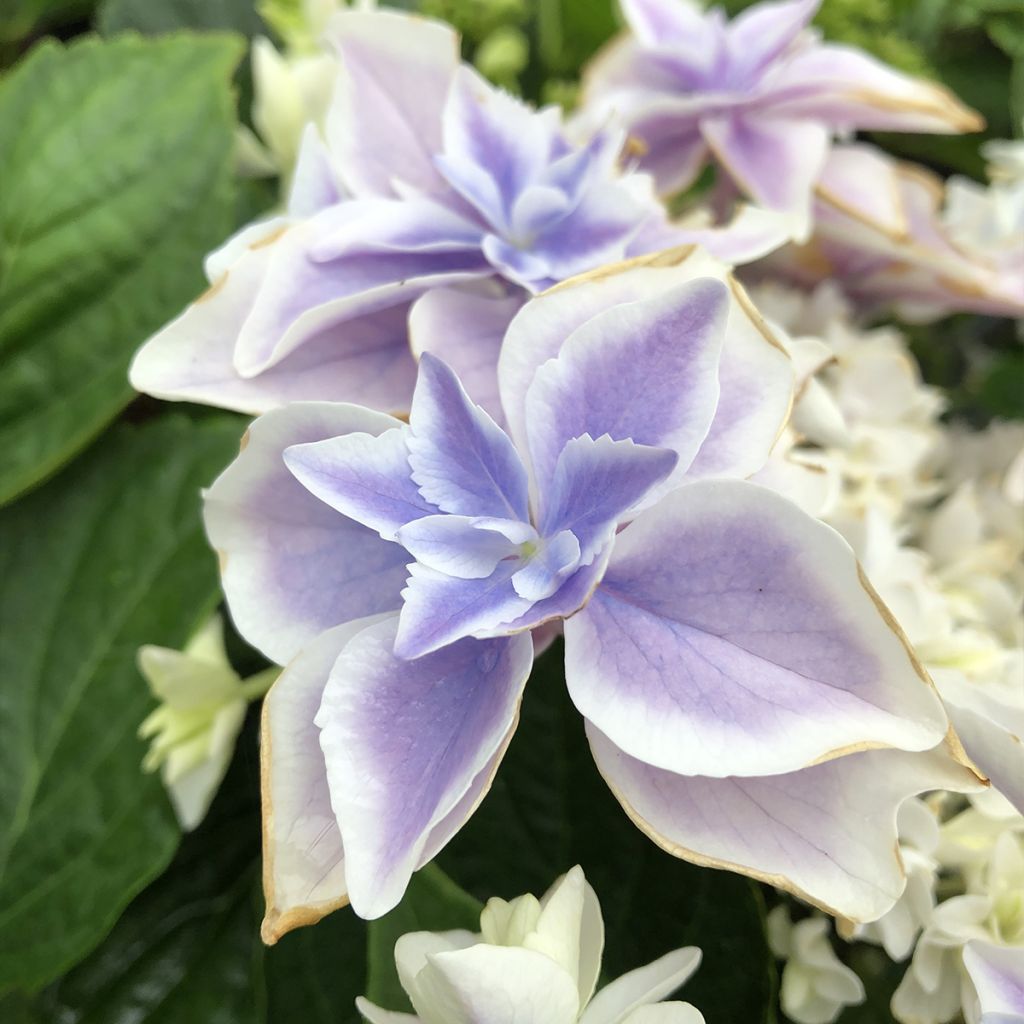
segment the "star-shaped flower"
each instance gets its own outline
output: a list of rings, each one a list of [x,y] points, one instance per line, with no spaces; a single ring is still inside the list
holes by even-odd
[[[269,940],[349,899],[361,916],[376,917],[398,903],[410,876],[450,840],[484,794],[515,728],[518,705],[535,655],[531,631],[564,620],[566,679],[600,770],[632,818],[660,844],[684,857],[769,878],[858,921],[881,915],[898,897],[904,881],[895,849],[895,812],[904,798],[923,789],[976,787],[976,778],[942,742],[949,726],[944,711],[838,535],[769,490],[741,480],[762,465],[788,412],[793,378],[787,358],[736,283],[708,257],[682,252],[588,275],[533,300],[516,316],[503,345],[498,377],[507,433],[470,400],[450,367],[424,355],[408,423],[353,405],[303,402],[257,419],[243,451],[206,496],[207,531],[225,560],[224,587],[237,625],[247,639],[287,668],[265,703],[264,751]]]
[[[615,41],[596,57],[585,76],[584,100],[587,120],[599,121],[614,112],[646,150],[640,165],[653,174],[662,193],[674,193],[690,184],[712,157],[739,189],[765,208],[790,211],[796,218],[795,237],[805,237],[811,225],[812,190],[821,173],[833,138],[864,129],[949,133],[980,130],[984,122],[941,86],[901,74],[854,47],[824,43],[808,26],[821,0],[791,0],[754,4],[730,22],[719,7],[706,11],[691,0],[620,0],[631,32]]]
[[[130,371],[135,388],[166,399],[188,399],[259,414],[290,400],[351,400],[387,412],[407,411],[416,373],[415,354],[433,351],[458,371],[475,399],[500,416],[496,387],[497,350],[509,320],[529,295],[601,264],[687,242],[699,242],[732,263],[755,258],[786,241],[779,216],[747,208],[729,228],[675,228],[655,196],[648,176],[619,168],[624,132],[607,126],[578,143],[569,137],[557,107],[536,110],[489,84],[458,58],[458,35],[443,23],[390,11],[346,11],[334,16],[328,34],[338,54],[333,101],[326,118],[326,139],[311,125],[306,130],[285,213],[246,227],[206,261],[210,289],[141,348]]]

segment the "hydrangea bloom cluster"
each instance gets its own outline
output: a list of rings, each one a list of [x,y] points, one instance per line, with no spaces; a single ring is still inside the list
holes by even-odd
[[[206,260],[211,288],[139,350],[131,379],[144,392],[257,413],[240,453],[205,495],[204,514],[232,617],[243,638],[284,669],[264,702],[261,739],[267,943],[348,903],[364,919],[383,916],[474,812],[500,767],[537,652],[564,637],[565,680],[599,771],[630,819],[663,849],[697,864],[743,872],[837,916],[843,936],[875,943],[909,966],[892,1004],[900,1024],[1000,1024],[1020,1018],[1024,919],[1024,567],[1024,436],[1010,427],[967,436],[941,425],[942,395],[925,385],[899,331],[864,328],[856,316],[890,308],[919,321],[959,309],[1014,316],[1024,312],[1024,182],[1016,149],[997,149],[991,189],[954,179],[947,187],[861,143],[832,144],[860,127],[947,132],[977,128],[977,118],[941,88],[894,72],[857,50],[824,44],[808,26],[819,0],[757,4],[732,21],[684,0],[623,0],[631,30],[593,63],[579,119],[524,105],[463,64],[450,26],[392,11],[344,10],[328,0],[305,6],[324,39],[294,38],[284,57],[263,40],[254,46],[256,140],[242,136],[251,172],[277,172],[287,185],[285,209],[246,227]],[[395,956],[415,1017],[359,1002],[369,1022],[702,1023],[693,1006],[657,1003],[695,969],[700,952],[681,949],[595,993],[603,933],[596,899],[577,867],[543,897],[487,904],[479,933],[405,935]],[[184,652],[142,650],[141,666],[165,704],[143,725],[186,828],[201,818],[224,771],[247,704],[278,671],[242,684],[208,630]],[[770,917],[772,947],[784,961],[781,1006],[797,1024],[827,1024],[865,996],[862,983],[837,957],[821,912],[793,923],[782,905]],[[712,201],[674,222],[655,194],[690,185],[708,160],[721,170]],[[728,269],[767,253],[754,303]],[[720,212],[742,191],[762,205],[717,228]],[[772,281],[777,274],[809,286],[834,277],[807,297]],[[940,901],[940,876],[962,890]]]
[[[563,1024],[704,1024],[704,1016],[688,1002],[663,1002],[697,970],[702,952],[694,947],[680,948],[597,989],[604,942],[604,924],[598,899],[578,866],[559,879],[540,900],[529,893],[509,901],[490,898],[480,917],[480,934],[463,931],[409,933],[400,937],[393,950],[399,977],[416,1013],[412,1015],[382,1010],[366,999],[357,1000],[360,1013],[372,1024]]]
[[[617,114],[645,149],[640,164],[654,175],[663,194],[688,187],[712,157],[736,187],[766,208],[790,211],[795,216],[794,234],[802,239],[810,228],[813,190],[822,173],[833,137],[865,129],[946,133],[978,130],[984,122],[938,85],[901,74],[855,48],[825,43],[808,26],[821,0],[756,3],[730,22],[719,7],[706,11],[691,0],[621,0],[630,32],[611,44],[592,62],[585,79],[585,102],[591,119]]]
[[[498,375],[507,433],[469,399],[450,367],[424,355],[408,424],[354,405],[298,404],[257,419],[242,453],[206,496],[207,529],[224,562],[224,587],[236,623],[249,642],[288,667],[266,700],[264,735],[269,940],[349,900],[363,917],[383,914],[399,900],[412,872],[433,857],[473,810],[502,759],[533,657],[532,631],[564,619],[567,685],[584,719],[597,765],[631,817],[660,844],[682,856],[771,879],[856,921],[877,918],[897,900],[904,882],[894,850],[896,807],[922,789],[976,789],[976,777],[945,742],[947,717],[838,536],[768,490],[741,480],[763,463],[789,408],[790,363],[737,285],[711,259],[687,252],[592,274],[530,301],[504,340]],[[857,800],[870,800],[873,813],[852,849],[844,820]]]
[[[777,218],[749,209],[728,229],[673,228],[646,175],[619,170],[625,132],[611,125],[577,142],[568,136],[557,107],[538,111],[492,86],[458,59],[458,36],[445,24],[390,11],[351,11],[337,13],[327,31],[337,57],[324,137],[313,124],[306,127],[285,212],[248,226],[206,261],[210,290],[141,348],[130,371],[134,387],[163,398],[186,399],[256,413],[292,400],[352,400],[388,412],[407,411],[416,372],[415,354],[433,351],[459,372],[476,398],[495,413],[498,407],[494,370],[504,329],[527,296],[603,263],[696,240],[733,262],[762,255],[785,240]]]
[[[807,299],[777,287],[757,291],[759,304],[795,333],[806,351],[815,343],[835,352],[809,380],[818,387],[804,390],[793,419],[805,428],[784,458],[811,451],[835,484],[815,510],[851,541],[872,581],[895,614],[937,684],[966,750],[991,776],[993,788],[964,798],[940,793],[901,806],[898,832],[908,883],[898,903],[875,923],[844,930],[853,937],[881,944],[895,961],[913,957],[891,1007],[900,1024],[946,1024],[962,1012],[968,1021],[988,1021],[986,1006],[1003,1008],[1024,960],[1020,907],[1024,906],[1024,746],[1024,624],[1019,613],[1024,600],[1024,428],[998,423],[979,433],[941,426],[934,394],[920,382],[908,349],[891,329],[862,331],[851,321],[848,306],[828,287]],[[941,902],[937,891],[940,874],[962,892]],[[811,1024],[806,1006],[795,1004],[786,1013],[802,1024]],[[772,482],[792,484],[792,477],[775,473]],[[1019,992],[1013,1010],[1024,1009]]]

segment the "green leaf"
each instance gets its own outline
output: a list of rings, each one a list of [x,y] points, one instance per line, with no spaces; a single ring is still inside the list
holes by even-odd
[[[237,758],[233,771],[199,830],[186,838],[170,869],[133,902],[100,947],[38,999],[42,1018],[67,1024],[101,1024],[126,1020],[148,1024],[182,1024],[200,1022],[215,1024],[253,1024],[262,1003],[262,951],[259,941],[255,885],[258,874],[259,823],[256,799],[239,799],[239,781],[244,785],[244,767]]]
[[[457,885],[434,863],[415,874],[400,905],[382,918],[370,923],[367,950],[367,998],[388,1009],[411,1010],[411,1006],[399,981],[394,959],[394,947],[399,937],[410,932],[466,929],[475,932],[479,931],[481,904]]]
[[[562,644],[558,644],[539,661],[527,686],[518,729],[491,790],[479,810],[439,858],[442,868],[480,899],[495,895],[508,898],[528,891],[540,896],[558,876],[579,862],[601,901],[606,927],[604,973],[611,979],[680,946],[697,945],[705,951],[702,966],[682,991],[682,996],[702,1010],[709,1024],[757,1023],[774,1021],[775,965],[765,937],[763,901],[758,886],[743,877],[687,864],[661,851],[630,822],[594,767],[579,715],[567,697],[562,670]]]
[[[98,30],[107,35],[128,29],[136,30],[144,34],[156,34],[185,29],[218,30],[232,30],[247,36],[252,36],[266,31],[262,21],[256,11],[254,0],[140,0],[106,0],[99,9]]]
[[[90,37],[66,47],[44,42],[0,82],[0,360],[0,504],[39,482],[86,445],[133,397],[125,375],[132,354],[146,337],[174,315],[202,288],[201,257],[231,231],[233,215],[232,157],[234,119],[230,75],[241,54],[241,41],[230,37],[181,35],[158,40],[125,37],[106,43]]]
[[[232,766],[205,821],[185,839],[169,870],[134,900],[103,943],[67,975],[43,992],[34,1005],[12,1004],[15,1024],[59,1021],[63,1024],[109,1024],[129,1020],[136,1024],[293,1024],[358,1024],[354,1001],[364,991],[366,924],[349,912],[338,912],[316,926],[292,932],[271,949],[263,947],[258,932],[262,901],[257,885],[260,868],[259,784],[256,775],[258,714],[252,712],[240,737]]]
[[[54,977],[84,955],[104,936],[129,900],[166,866],[178,842],[178,829],[158,778],[140,773],[144,747],[134,733],[153,702],[134,664],[137,647],[146,642],[179,647],[215,603],[219,594],[215,561],[205,542],[199,518],[200,491],[235,452],[241,430],[239,418],[218,413],[197,424],[181,416],[167,417],[140,428],[121,427],[55,481],[0,514],[0,615],[6,640],[0,647],[0,672],[5,696],[0,708],[0,989],[32,989]]]

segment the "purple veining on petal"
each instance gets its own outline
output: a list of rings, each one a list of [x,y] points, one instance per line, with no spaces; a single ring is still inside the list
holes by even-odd
[[[379,917],[398,902],[435,829],[449,818],[505,743],[514,724],[520,696],[534,658],[529,634],[491,640],[465,640],[412,662],[394,657],[396,620],[388,619],[359,633],[342,650],[332,669],[316,719],[321,735],[332,805],[345,842],[345,873],[353,907],[364,917]]]

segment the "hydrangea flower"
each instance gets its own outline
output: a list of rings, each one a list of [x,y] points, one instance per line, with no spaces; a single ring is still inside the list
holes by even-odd
[[[925,322],[950,313],[969,311],[997,316],[1024,317],[1024,247],[1019,243],[1024,226],[1024,186],[1016,185],[1016,196],[1007,197],[1002,186],[985,191],[955,180],[945,189],[940,178],[923,168],[900,162],[868,144],[853,143],[833,149],[818,184],[813,236],[806,245],[790,247],[768,258],[766,265],[808,286],[829,278],[840,281],[844,292],[863,310],[891,307],[905,320]]]
[[[290,400],[351,400],[389,412],[408,410],[419,352],[434,351],[458,371],[476,399],[497,414],[495,364],[504,328],[527,296],[603,263],[685,242],[700,241],[731,261],[756,257],[785,241],[776,216],[748,209],[732,228],[675,229],[644,175],[618,169],[624,135],[614,128],[598,131],[578,145],[567,136],[558,108],[534,109],[493,87],[458,59],[458,38],[449,25],[392,11],[343,11],[330,22],[329,37],[338,54],[337,75],[324,141],[313,126],[307,128],[285,213],[244,229],[206,261],[210,290],[142,347],[130,371],[134,387],[162,398],[194,400],[258,414]]]
[[[833,1024],[845,1007],[863,1003],[865,996],[864,986],[857,974],[839,960],[829,940],[829,920],[820,914],[813,915],[793,924],[786,907],[781,905],[774,908],[768,916],[768,939],[775,956],[785,961],[780,988],[780,1003],[785,1015],[797,1024]]]
[[[662,1002],[688,979],[700,964],[701,951],[694,947],[680,948],[611,982],[596,992],[604,944],[604,926],[599,901],[578,866],[559,879],[540,900],[528,893],[510,901],[490,899],[481,915],[479,935],[463,930],[440,933],[418,932],[401,935],[393,951],[399,978],[417,1014],[389,1012],[360,997],[357,1009],[370,1024],[650,1024],[704,1024],[704,1018],[690,1003]]]
[[[854,47],[824,43],[808,26],[821,0],[756,3],[729,22],[720,7],[705,11],[693,0],[620,0],[631,32],[610,44],[593,62],[584,78],[584,102],[591,120],[617,113],[646,150],[640,165],[655,175],[661,193],[673,193],[691,184],[711,157],[736,186],[765,208],[790,211],[797,219],[795,234],[804,238],[809,227],[813,189],[823,169],[833,137],[864,129],[944,133],[976,131],[984,121],[940,85],[901,74]]]
[[[564,619],[566,682],[585,723],[597,765],[633,820],[666,849],[689,859],[767,878],[858,921],[877,917],[892,905],[904,885],[894,840],[897,805],[920,790],[972,788],[977,779],[943,743],[948,726],[942,707],[839,537],[772,492],[739,479],[759,468],[787,414],[792,382],[788,361],[737,285],[708,258],[685,253],[639,261],[574,280],[531,301],[511,324],[498,372],[507,433],[469,399],[450,367],[424,356],[408,423],[355,405],[300,402],[256,420],[242,452],[208,492],[205,514],[209,536],[224,560],[223,585],[237,626],[252,644],[288,667],[266,700],[263,738],[269,940],[350,900],[359,915],[375,918],[397,904],[412,873],[445,845],[484,795],[515,728],[518,704],[535,655],[530,631]]]
[[[188,832],[202,821],[227,771],[249,702],[263,696],[280,671],[272,667],[243,681],[230,665],[225,651],[220,617],[212,616],[181,651],[153,645],[140,646],[137,657],[138,667],[160,705],[139,725],[138,736],[152,741],[142,766],[147,771],[160,771],[180,825]]]

